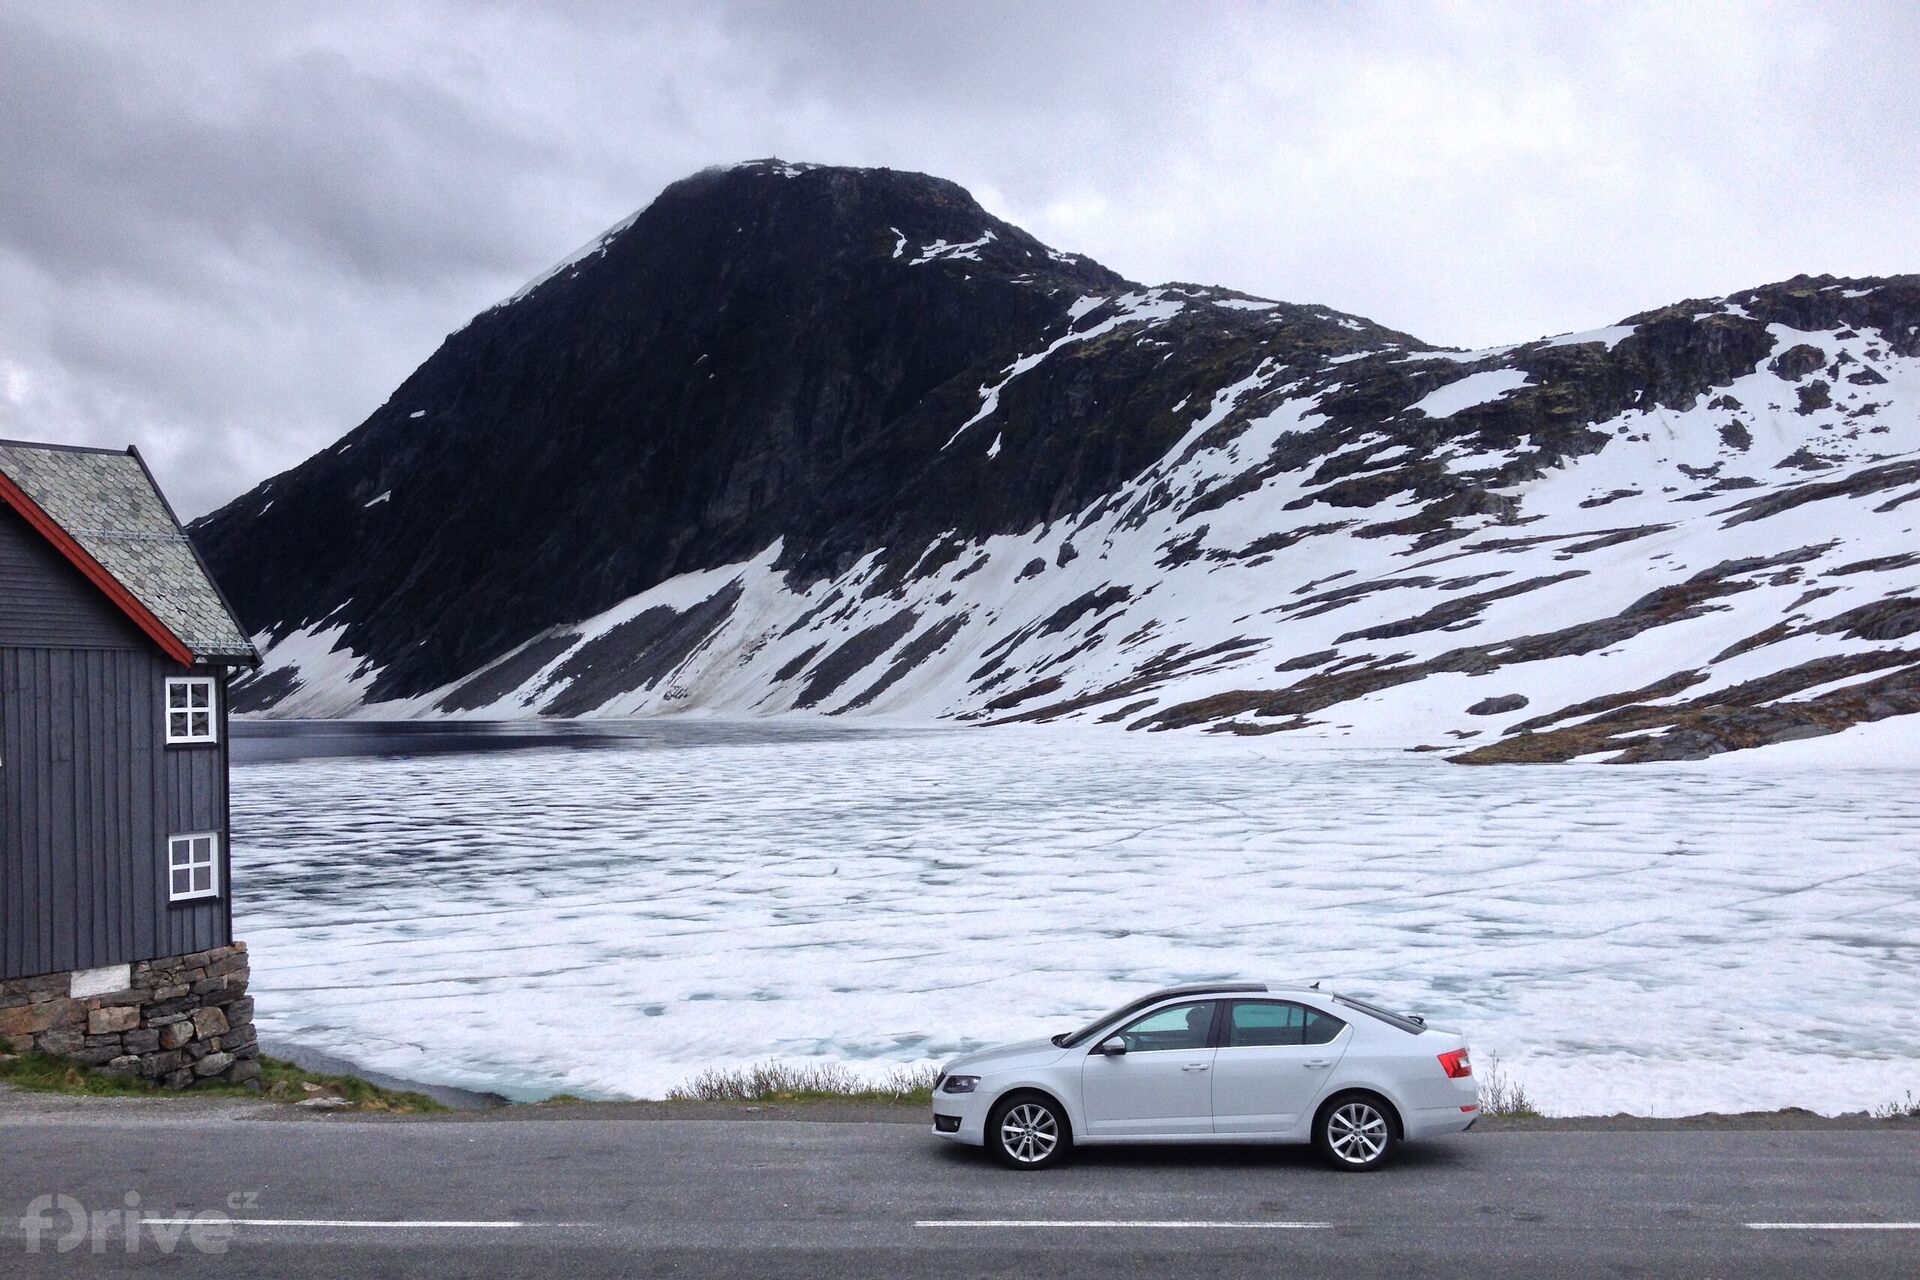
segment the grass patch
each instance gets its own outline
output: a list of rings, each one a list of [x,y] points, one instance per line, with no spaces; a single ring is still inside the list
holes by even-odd
[[[861,1075],[838,1063],[794,1065],[771,1061],[742,1068],[711,1068],[667,1092],[667,1101],[745,1102],[768,1103],[840,1101],[930,1105],[936,1070],[931,1067],[914,1068],[896,1067],[879,1079]]]
[[[354,1111],[406,1114],[445,1112],[452,1109],[430,1096],[416,1092],[385,1089],[358,1077],[310,1072],[282,1060],[262,1056],[262,1095],[270,1100],[295,1103],[315,1097],[334,1097],[346,1100]],[[229,1092],[245,1093],[241,1088]]]
[[[1872,1114],[1876,1119],[1888,1119],[1920,1118],[1920,1098],[1916,1098],[1912,1091],[1908,1091],[1903,1100],[1884,1104],[1873,1109]]]
[[[23,1090],[87,1096],[181,1096],[250,1099],[265,1098],[276,1102],[295,1103],[313,1098],[338,1098],[349,1104],[340,1110],[405,1114],[446,1111],[447,1106],[423,1094],[384,1089],[356,1077],[309,1072],[285,1061],[262,1056],[258,1092],[243,1085],[204,1083],[184,1091],[168,1090],[152,1079],[95,1070],[67,1059],[32,1053],[0,1058],[0,1082]]]
[[[161,1091],[153,1081],[118,1074],[95,1071],[66,1059],[37,1053],[27,1053],[0,1058],[0,1082],[26,1091],[105,1096],[149,1095]],[[231,1089],[236,1094],[243,1090]]]
[[[1522,1084],[1512,1077],[1502,1068],[1497,1054],[1491,1054],[1484,1069],[1476,1068],[1479,1080],[1480,1111],[1481,1115],[1520,1118],[1539,1118],[1542,1114],[1533,1103]]]

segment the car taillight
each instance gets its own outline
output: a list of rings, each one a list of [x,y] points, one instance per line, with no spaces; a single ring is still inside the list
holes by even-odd
[[[1468,1050],[1463,1048],[1438,1055],[1438,1060],[1449,1079],[1471,1078],[1472,1070]]]

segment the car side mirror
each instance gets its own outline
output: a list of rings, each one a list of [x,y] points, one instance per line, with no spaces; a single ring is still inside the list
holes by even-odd
[[[1116,1035],[1105,1040],[1099,1045],[1098,1050],[1103,1056],[1118,1056],[1126,1054],[1129,1050],[1124,1036]]]

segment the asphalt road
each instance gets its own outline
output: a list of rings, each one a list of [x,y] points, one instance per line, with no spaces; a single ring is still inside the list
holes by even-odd
[[[1395,1167],[1369,1176],[1331,1173],[1306,1151],[1267,1148],[1089,1151],[1058,1173],[1013,1174],[904,1124],[770,1120],[470,1119],[371,1122],[349,1117],[271,1121],[226,1109],[0,1107],[0,1276],[270,1276],[285,1280],[350,1277],[857,1276],[1463,1276],[1895,1277],[1920,1275],[1920,1229],[1755,1227],[1748,1224],[1920,1224],[1920,1129],[1749,1132],[1476,1132],[1405,1149]],[[48,1204],[36,1249],[25,1219],[36,1196],[72,1197]],[[58,1251],[75,1216],[100,1238]],[[244,1220],[180,1224],[208,1211]],[[146,1217],[128,1239],[123,1212]]]

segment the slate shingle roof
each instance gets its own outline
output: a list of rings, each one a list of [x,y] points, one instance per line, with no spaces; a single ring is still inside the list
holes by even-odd
[[[0,470],[201,661],[258,663],[258,654],[230,612],[224,600],[137,453],[0,441]]]

